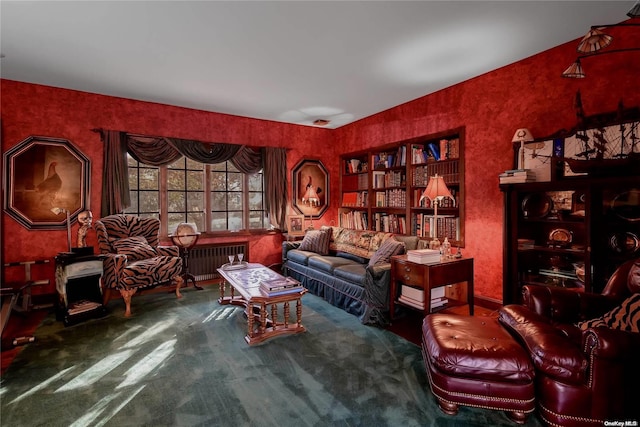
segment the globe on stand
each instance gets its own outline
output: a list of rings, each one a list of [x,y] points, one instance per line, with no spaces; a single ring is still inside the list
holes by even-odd
[[[190,279],[196,289],[203,289],[202,287],[198,286],[195,280],[195,276],[189,273],[188,261],[190,249],[196,244],[199,238],[200,234],[197,230],[197,227],[195,223],[180,223],[176,228],[174,234],[169,236],[172,240],[174,244],[180,248],[180,252],[183,262],[182,277],[187,287]]]

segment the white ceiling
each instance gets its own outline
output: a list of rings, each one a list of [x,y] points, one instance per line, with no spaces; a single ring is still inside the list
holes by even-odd
[[[1,78],[242,116],[308,125],[318,118],[332,120],[328,127],[335,128],[455,84],[583,36],[591,25],[622,22],[635,1],[143,1],[0,1],[1,34]],[[575,58],[567,58],[567,64],[556,64],[559,75]]]

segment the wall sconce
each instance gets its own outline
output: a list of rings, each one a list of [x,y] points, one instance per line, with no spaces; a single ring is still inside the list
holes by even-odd
[[[438,240],[438,206],[444,198],[451,198],[455,206],[455,200],[447,186],[442,176],[436,174],[429,179],[429,180],[426,188],[420,199],[420,203],[425,198],[427,198],[433,202],[434,206],[434,240]]]
[[[56,215],[58,215],[62,213],[66,213],[67,236],[68,250],[68,252],[72,252],[71,247],[71,233],[70,214],[68,210],[63,208],[57,207],[55,207],[50,210]]]
[[[606,54],[636,51],[640,51],[640,47],[632,47],[601,51],[612,43],[613,37],[603,32],[603,28],[640,26],[640,23],[620,23],[616,24],[596,25],[591,27],[589,31],[578,44],[577,51],[579,55],[574,63],[569,66],[562,74],[562,77],[569,78],[585,78],[586,76],[582,67],[581,60],[587,58]],[[630,18],[636,18],[640,16],[640,0],[634,6],[627,14]]]

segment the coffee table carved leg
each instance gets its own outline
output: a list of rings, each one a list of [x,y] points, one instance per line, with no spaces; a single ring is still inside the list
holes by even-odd
[[[266,330],[267,315],[266,308],[266,304],[261,302],[260,307],[260,317],[259,332],[260,334],[264,334]]]
[[[275,330],[277,326],[278,322],[278,315],[277,304],[271,304],[271,324],[273,329]]]
[[[298,299],[296,301],[296,312],[297,322],[298,326],[301,326],[302,310],[302,306],[301,301],[302,300]]]
[[[249,338],[253,337],[254,333],[253,331],[254,327],[254,323],[253,306],[249,304],[248,304],[246,308],[247,320],[248,329],[247,331],[247,335]]]
[[[290,305],[288,301],[287,300],[284,304],[284,327],[287,328],[288,328],[290,312]]]

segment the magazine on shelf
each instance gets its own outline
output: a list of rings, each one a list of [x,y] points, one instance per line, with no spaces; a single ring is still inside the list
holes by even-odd
[[[284,295],[301,292],[301,291],[305,288],[300,285],[292,287],[276,290],[271,290],[265,289],[262,285],[260,288],[263,293],[271,297],[275,296]]]

